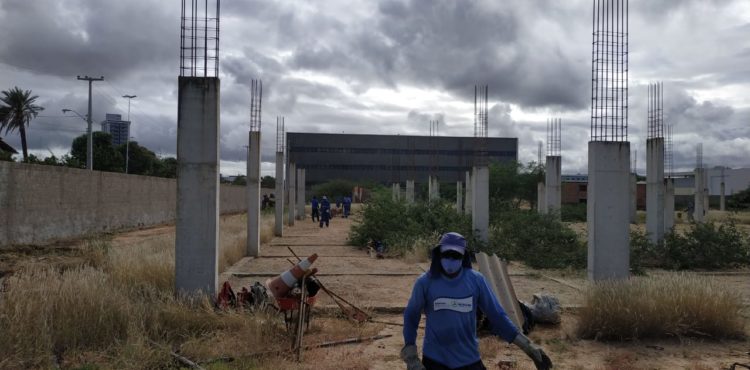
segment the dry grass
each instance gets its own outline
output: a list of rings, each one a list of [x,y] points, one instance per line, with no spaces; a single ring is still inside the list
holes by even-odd
[[[220,228],[220,240],[219,271],[223,272],[245,256],[247,240],[247,214],[236,216],[222,217]],[[274,236],[273,231],[274,219],[273,214],[267,213],[261,213],[260,240],[261,244],[269,242]]]
[[[430,251],[435,245],[435,241],[439,239],[440,235],[434,232],[431,236],[419,238],[404,252],[403,258],[406,263],[420,263],[430,261]]]
[[[586,293],[584,299],[585,304],[580,313],[578,333],[583,338],[623,340],[683,336],[703,336],[717,338],[735,338],[744,336],[744,320],[741,315],[742,299],[738,293],[728,291],[711,278],[682,274],[644,278],[637,278],[621,282],[603,282],[593,285]]]
[[[282,327],[280,317],[258,316],[241,313],[216,312],[209,301],[187,302],[174,298],[174,233],[115,248],[103,240],[85,240],[72,264],[45,265],[42,261],[21,265],[13,275],[4,279],[0,299],[0,369],[69,367],[73,368],[91,364],[121,369],[165,368],[173,362],[166,349],[182,344],[189,349],[202,346],[203,351],[195,350],[194,355],[207,355],[214,353],[246,353],[278,347],[279,343],[272,335]],[[240,216],[221,218],[220,258],[226,268],[240,259],[245,251],[245,218]],[[264,216],[261,238],[267,242],[272,236],[272,223]]]

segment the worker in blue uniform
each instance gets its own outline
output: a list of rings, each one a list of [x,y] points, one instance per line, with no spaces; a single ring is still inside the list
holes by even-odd
[[[466,239],[458,233],[451,232],[442,235],[439,245],[432,250],[432,263],[429,271],[421,275],[416,281],[404,315],[404,325],[403,334],[405,343],[400,355],[409,370],[486,370],[480,358],[477,331],[477,309],[481,310],[489,321],[492,333],[506,341],[517,345],[532,359],[538,369],[548,369],[552,367],[551,361],[541,348],[532,343],[510,320],[480,273],[472,269],[470,257],[466,249]],[[420,363],[416,344],[417,330],[422,312],[426,315],[425,335],[423,342],[423,357]]]
[[[321,201],[320,208],[320,218],[319,225],[321,229],[325,223],[328,228],[331,217],[330,203],[326,196],[323,196]]]
[[[319,204],[318,200],[316,196],[313,196],[311,200],[311,211],[312,221],[315,222],[320,220],[319,209]]]

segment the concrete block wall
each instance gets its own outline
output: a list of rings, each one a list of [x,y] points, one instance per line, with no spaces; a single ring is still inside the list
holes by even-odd
[[[39,165],[5,162],[0,162],[0,247],[15,244],[35,244],[48,242],[58,239],[72,238],[90,234],[149,226],[173,222],[176,216],[176,180],[172,179]],[[246,193],[245,186],[221,185],[220,198],[221,213],[237,213],[246,211]]]

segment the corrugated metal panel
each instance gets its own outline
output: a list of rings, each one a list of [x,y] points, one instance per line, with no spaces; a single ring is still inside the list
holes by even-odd
[[[478,253],[476,256],[479,269],[482,274],[501,305],[513,323],[520,329],[524,321],[520,306],[507,270],[507,262],[502,260],[495,255],[490,256],[485,253]]]

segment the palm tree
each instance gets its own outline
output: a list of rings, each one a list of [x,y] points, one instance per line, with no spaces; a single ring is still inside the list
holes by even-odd
[[[18,86],[8,91],[2,91],[0,99],[0,103],[4,103],[0,107],[0,132],[5,129],[6,134],[18,130],[20,134],[21,138],[24,162],[28,160],[28,153],[26,135],[26,128],[32,119],[36,117],[44,108],[34,104],[38,96],[32,96],[30,90],[21,90]]]

